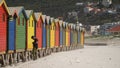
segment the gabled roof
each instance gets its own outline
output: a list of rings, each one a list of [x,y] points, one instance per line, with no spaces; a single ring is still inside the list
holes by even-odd
[[[10,14],[9,10],[5,1],[6,0],[0,0],[0,6],[4,4],[6,10],[8,14]]]
[[[42,14],[41,12],[35,12],[34,14],[37,21],[39,19]]]
[[[68,27],[68,22],[65,23],[66,27]]]
[[[61,19],[59,22],[60,26],[62,26],[63,21]]]
[[[51,21],[51,25],[53,23],[55,26],[55,20],[52,16],[50,19]]]
[[[10,15],[14,15],[16,13],[18,16],[19,14],[23,9],[24,11],[24,7],[22,6],[18,6],[16,7],[8,7],[9,11],[10,11]]]
[[[60,19],[55,19],[56,24],[59,20]]]
[[[33,10],[25,10],[27,16],[29,19],[30,16],[33,12]]]
[[[71,29],[71,24],[70,23],[66,24],[68,25],[68,29]]]
[[[50,20],[50,16],[46,16],[47,20],[47,24],[51,24]]]
[[[120,25],[117,25],[113,27],[108,30],[110,32],[120,32]]]
[[[77,31],[79,31],[80,27],[78,26],[76,26]]]
[[[73,25],[73,29],[76,29],[76,27],[74,23]]]
[[[62,24],[65,29],[66,27],[66,22],[62,22],[64,23]]]
[[[42,15],[43,24],[44,22],[45,24],[46,15]]]
[[[69,23],[71,29],[73,29],[73,23]]]
[[[0,0],[0,4],[2,1],[3,0]]]
[[[34,13],[34,11],[32,10],[25,10],[28,20],[30,16],[33,15],[33,18],[36,20]]]
[[[56,25],[59,24],[59,19],[55,19],[55,23]]]

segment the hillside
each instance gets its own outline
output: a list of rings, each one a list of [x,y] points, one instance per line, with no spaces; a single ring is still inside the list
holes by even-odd
[[[27,9],[31,9],[37,12],[40,11],[44,14],[57,18],[58,17],[63,17],[65,21],[74,22],[76,22],[76,19],[71,18],[73,19],[68,19],[67,14],[67,13],[72,11],[77,10],[79,9],[80,13],[79,11],[79,20],[80,22],[84,22],[87,20],[85,19],[89,19],[89,18],[84,17],[83,8],[83,6],[76,6],[75,4],[78,2],[83,2],[84,3],[89,1],[94,2],[98,1],[96,0],[6,0],[6,1],[9,7],[10,6],[21,6],[21,5],[25,7]],[[120,0],[113,0],[114,4],[120,4]],[[97,21],[99,22],[99,20],[95,19],[96,20],[92,20],[90,19],[90,21],[88,20],[90,22],[94,22],[92,21],[96,22],[94,21],[98,22]],[[93,17],[92,19],[94,19]],[[83,23],[85,24],[87,23]]]

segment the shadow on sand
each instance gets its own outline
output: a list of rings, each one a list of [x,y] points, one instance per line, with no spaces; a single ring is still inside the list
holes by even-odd
[[[85,45],[90,46],[107,46],[107,43],[85,43]]]

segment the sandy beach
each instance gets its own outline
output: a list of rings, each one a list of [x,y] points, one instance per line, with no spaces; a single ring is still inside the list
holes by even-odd
[[[120,68],[120,44],[117,44],[120,42],[116,42],[119,41],[118,39],[113,39],[111,40],[105,40],[107,41],[103,40],[96,40],[97,43],[97,41],[100,43],[100,41],[102,42],[101,43],[103,43],[102,41],[104,41],[104,44],[105,43],[108,45],[94,46],[86,44],[84,48],[82,49],[74,50],[65,52],[53,53],[50,55],[39,59],[34,61],[31,60],[31,61],[23,63],[19,63],[16,65],[8,66],[4,68]],[[89,42],[90,40],[86,40],[86,42],[91,43]],[[93,40],[92,40],[90,41],[94,41],[93,44],[95,41]],[[116,41],[114,40],[118,40]]]

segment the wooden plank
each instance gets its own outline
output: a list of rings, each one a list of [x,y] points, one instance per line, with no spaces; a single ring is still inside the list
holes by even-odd
[[[14,53],[14,50],[9,50],[8,53]]]
[[[26,50],[23,49],[20,49],[16,50],[16,52],[22,52]]]
[[[32,49],[27,49],[27,51],[32,51]]]
[[[0,53],[1,54],[5,54],[7,52],[3,51],[1,52]]]

